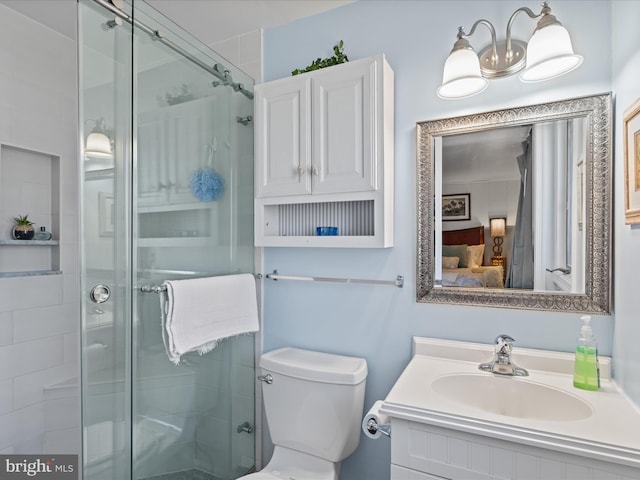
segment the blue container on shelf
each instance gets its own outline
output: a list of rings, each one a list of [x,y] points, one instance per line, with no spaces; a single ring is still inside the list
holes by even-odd
[[[337,236],[338,234],[338,227],[326,226],[322,227],[316,227],[316,232],[317,236]]]

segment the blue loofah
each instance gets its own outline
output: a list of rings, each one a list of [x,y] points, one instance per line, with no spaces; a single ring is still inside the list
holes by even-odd
[[[203,168],[196,171],[191,178],[191,189],[194,196],[201,201],[213,201],[220,197],[224,191],[224,179],[211,168]]]

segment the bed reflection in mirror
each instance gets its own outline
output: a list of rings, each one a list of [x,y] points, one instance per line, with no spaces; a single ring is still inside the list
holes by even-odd
[[[435,174],[442,186],[442,205],[437,210],[436,226],[441,244],[436,246],[435,285],[490,288],[513,288],[542,291],[557,291],[584,293],[584,256],[585,238],[583,224],[585,205],[582,195],[584,188],[584,164],[587,144],[584,117],[493,129],[442,137],[441,148],[435,147]],[[450,203],[464,205],[467,216],[450,215]]]
[[[417,229],[417,301],[549,310],[608,313],[610,308],[611,248],[611,95],[606,94],[417,123],[418,222]]]

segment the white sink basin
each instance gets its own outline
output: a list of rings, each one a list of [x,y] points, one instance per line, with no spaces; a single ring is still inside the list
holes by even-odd
[[[450,400],[456,402],[491,413],[508,416],[536,420],[563,421],[572,421],[586,419],[592,415],[592,408],[588,403],[573,395],[557,389],[526,380],[521,377],[515,377],[490,374],[465,374],[443,375],[432,380],[431,387],[433,391],[446,397]]]

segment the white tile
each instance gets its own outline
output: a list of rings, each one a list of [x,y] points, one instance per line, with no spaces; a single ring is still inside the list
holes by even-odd
[[[61,170],[62,186],[60,196],[61,211],[68,215],[78,216],[79,212],[79,206],[78,189],[76,185],[69,183],[68,175],[77,180],[77,174],[75,174],[76,166],[74,162],[70,161],[69,160],[68,165],[63,162]]]
[[[71,376],[66,377],[55,383],[50,384],[45,387],[44,396],[44,400],[51,399],[76,397],[80,397],[79,372],[78,366],[71,365],[66,366],[70,368]]]
[[[34,372],[62,364],[62,337],[50,337],[52,338],[2,347],[0,347],[0,379],[12,378],[32,372]]]
[[[81,447],[80,434],[80,430],[79,426],[74,428],[64,429],[59,430],[45,431],[44,437],[43,452],[45,454],[80,454]]]
[[[49,155],[42,152],[26,150],[4,146],[2,148],[2,171],[3,175],[2,182],[7,183],[33,184],[39,188],[49,188],[51,175],[51,159]],[[25,96],[30,96],[32,92],[25,92]]]
[[[60,256],[60,266],[63,273],[73,277],[79,277],[80,267],[80,261],[78,249],[72,245],[73,237],[67,237],[68,242],[65,242],[61,249]]]
[[[255,30],[253,31],[238,37],[239,47],[239,56],[238,54],[237,64],[244,64],[252,62],[259,61],[261,57],[261,51],[262,35],[260,30]]]
[[[20,435],[14,439],[13,447],[16,454],[33,454],[34,451],[38,453],[42,451],[43,439],[43,431],[33,433],[31,436],[27,436],[24,432],[20,432]]]
[[[56,233],[62,246],[69,245],[78,245],[79,239],[79,220],[77,215],[68,215],[64,214],[60,216],[60,231]]]
[[[45,431],[57,430],[71,428],[79,428],[80,424],[80,397],[75,398],[51,399],[44,402],[45,422]]]
[[[70,333],[76,333],[79,323],[79,310],[77,305],[69,304],[57,305],[57,306],[34,309],[21,310],[13,312],[13,332],[14,344]]]
[[[62,280],[61,275],[49,275],[47,276],[37,276],[6,278],[0,278],[0,304],[4,310],[18,310],[28,308],[35,308],[60,304],[62,297]]]
[[[3,225],[2,238],[9,238],[9,228],[12,224],[11,218],[18,215],[22,215],[22,207],[20,203],[20,185],[16,183],[4,182],[0,191],[1,210],[3,215]],[[3,170],[0,174],[1,175],[5,174]]]
[[[24,245],[26,246],[17,246],[9,248],[4,248],[0,249],[0,259],[1,271],[5,272],[26,271],[49,270],[51,263],[51,250],[48,248],[43,248]]]
[[[77,368],[71,364],[67,364],[51,368],[47,368],[39,371],[14,378],[14,408],[17,409],[43,401],[46,387],[72,378],[78,374]],[[74,392],[79,395],[78,391]]]
[[[63,281],[63,303],[67,304],[68,303],[77,304],[79,301],[81,292],[80,283],[80,275],[78,270],[70,269],[72,270],[66,269],[61,265]]]
[[[255,61],[240,64],[237,66],[254,80],[254,83],[261,83],[261,72],[262,68],[260,59]]]
[[[0,315],[0,347],[7,345],[13,344],[13,329],[12,312],[2,312]]]
[[[213,50],[215,51],[227,60],[235,64],[241,63],[238,61],[239,55],[239,41],[238,37],[233,37],[233,38],[217,43],[212,46]]]
[[[5,455],[10,455],[15,453],[15,451],[13,445],[11,445],[3,449],[0,449],[0,454]]]
[[[40,449],[29,452],[22,450],[27,444],[32,445],[40,439],[44,431],[44,411],[43,404],[41,403],[9,413],[0,416],[0,449],[6,448],[10,445],[14,445],[16,449],[17,453],[39,453]]]
[[[78,331],[73,333],[65,334],[63,337],[63,362],[66,364],[72,364],[78,367],[80,360],[80,336],[79,327],[80,325],[78,321]]]
[[[13,384],[13,380],[9,379],[0,381],[0,415],[3,415],[12,411],[13,409],[13,395],[14,391]]]

